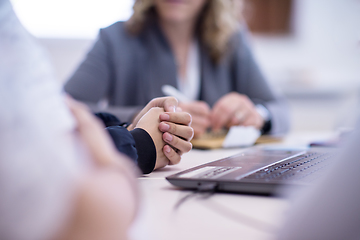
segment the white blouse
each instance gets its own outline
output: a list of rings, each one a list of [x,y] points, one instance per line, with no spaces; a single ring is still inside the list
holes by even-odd
[[[189,49],[187,62],[186,73],[184,78],[181,78],[179,74],[177,79],[178,89],[187,97],[188,101],[194,101],[198,99],[199,98],[201,81],[200,80],[200,60],[199,47],[198,43],[195,39],[191,45]]]

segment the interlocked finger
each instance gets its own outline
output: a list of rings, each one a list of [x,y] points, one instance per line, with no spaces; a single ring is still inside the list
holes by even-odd
[[[178,154],[181,155],[184,153],[188,152],[192,149],[192,145],[190,142],[178,137],[167,132],[166,131],[163,135],[163,140],[167,143],[174,148],[179,150]]]
[[[193,128],[192,128],[188,126],[175,124],[170,122],[161,122],[159,125],[159,130],[163,132],[168,132],[174,135],[189,141],[193,138],[194,132]]]

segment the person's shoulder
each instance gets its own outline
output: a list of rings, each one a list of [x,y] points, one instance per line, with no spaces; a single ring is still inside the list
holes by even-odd
[[[249,41],[249,30],[248,30],[246,25],[242,24],[239,24],[236,29],[231,39],[231,42],[234,43],[237,48],[244,46],[247,46]]]
[[[106,27],[102,28],[101,29],[101,30],[106,31],[116,31],[120,30],[121,31],[125,30],[126,26],[125,28],[126,22],[122,21],[118,21],[114,23],[113,23]]]
[[[236,59],[242,58],[246,58],[247,54],[251,48],[251,35],[246,25],[242,24],[239,24],[229,42],[230,51],[233,60]]]
[[[131,44],[135,43],[138,36],[131,34],[128,30],[126,26],[126,22],[120,21],[118,21],[104,28],[100,29],[99,37],[102,38],[106,38],[108,42],[109,41],[116,44],[122,43],[125,44]]]
[[[97,38],[106,43],[106,45],[111,46],[113,51],[117,52],[120,51],[123,53],[126,52],[131,52],[133,53],[140,50],[144,44],[142,40],[140,35],[135,35],[130,32],[127,27],[126,22],[119,21],[112,24],[107,27],[101,29]],[[130,56],[126,55],[128,57],[135,55],[131,54]]]
[[[102,34],[111,35],[109,36],[118,35],[118,36],[125,35],[123,36],[129,35],[128,31],[126,29],[126,22],[120,21],[118,21],[104,28],[101,28],[100,31]]]

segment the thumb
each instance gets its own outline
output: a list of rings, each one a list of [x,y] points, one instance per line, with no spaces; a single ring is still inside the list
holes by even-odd
[[[162,97],[160,98],[156,98],[152,100],[152,107],[160,107],[164,108],[165,112],[175,112],[176,109],[178,105],[178,101],[176,98],[172,97]]]

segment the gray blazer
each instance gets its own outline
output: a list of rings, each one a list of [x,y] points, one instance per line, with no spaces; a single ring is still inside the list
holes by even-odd
[[[77,99],[87,103],[95,111],[106,111],[117,116],[123,121],[130,121],[135,114],[153,98],[164,96],[161,90],[162,85],[167,84],[177,87],[177,70],[174,56],[166,39],[157,24],[153,23],[145,28],[140,35],[134,36],[128,33],[123,22],[118,22],[108,27],[101,29],[97,40],[85,59],[66,84],[64,90]],[[261,104],[267,108],[271,115],[271,128],[270,133],[275,134],[285,133],[289,128],[288,108],[283,98],[275,94],[265,80],[254,60],[243,33],[239,31],[232,39],[231,44],[232,48],[219,64],[213,64],[205,48],[200,44],[201,74],[201,89],[198,99],[206,102],[212,107],[220,97],[228,93],[234,91],[245,94],[256,104]],[[97,102],[103,99],[107,99],[110,106],[105,109],[99,109]]]

